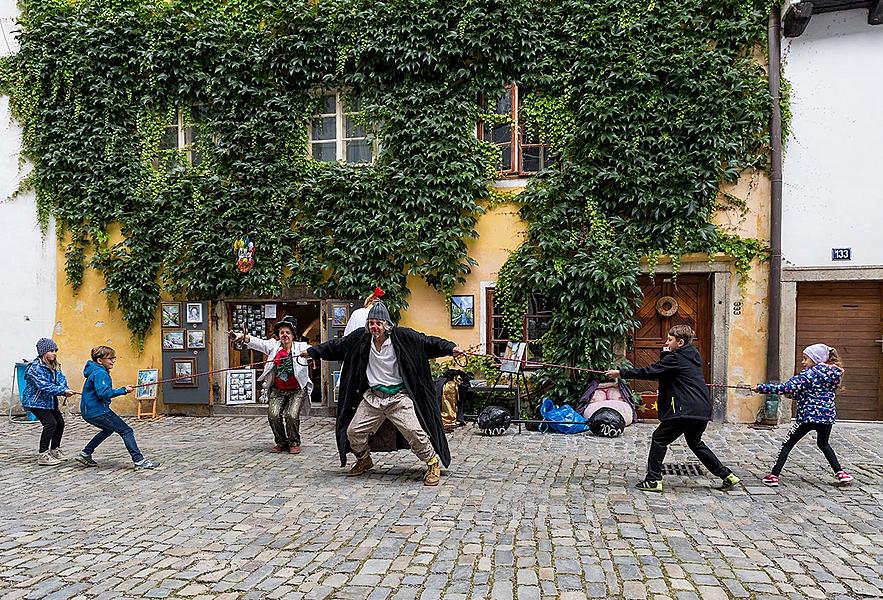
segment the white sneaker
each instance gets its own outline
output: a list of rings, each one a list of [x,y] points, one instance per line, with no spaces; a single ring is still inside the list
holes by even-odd
[[[62,463],[62,461],[51,454],[50,451],[46,451],[46,452],[39,454],[38,465],[43,466],[53,466],[58,465]]]
[[[62,460],[67,460],[68,456],[60,447],[53,449],[49,450],[49,454],[50,454],[57,459]]]

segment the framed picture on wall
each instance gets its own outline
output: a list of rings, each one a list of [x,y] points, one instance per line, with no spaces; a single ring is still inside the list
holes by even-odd
[[[165,351],[181,351],[185,350],[185,334],[183,329],[174,329],[170,330],[163,330],[161,335],[162,339],[162,349]]]
[[[174,380],[171,387],[180,388],[193,388],[197,387],[196,369],[196,358],[173,358],[171,363]]]
[[[198,329],[186,331],[187,343],[187,349],[206,349],[206,330]]]
[[[345,304],[331,304],[331,314],[332,326],[344,326],[345,328],[349,315],[349,307]]]
[[[474,295],[453,295],[451,298],[450,311],[450,321],[451,327],[472,327],[475,325],[474,302]]]
[[[166,328],[176,328],[182,326],[181,315],[181,303],[169,303],[165,302],[161,304],[161,327]]]
[[[203,318],[202,309],[203,307],[201,303],[186,303],[186,322],[189,324],[195,323],[198,324],[203,322]]]
[[[226,404],[243,404],[255,402],[254,395],[256,384],[256,376],[255,371],[248,369],[239,369],[227,371],[226,390]]]
[[[157,385],[155,385],[158,380],[158,369],[139,369],[137,377],[137,386],[135,392],[136,399],[141,400],[145,400],[156,399],[157,395]]]

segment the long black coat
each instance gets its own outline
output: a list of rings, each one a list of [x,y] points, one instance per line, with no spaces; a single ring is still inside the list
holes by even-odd
[[[450,466],[450,454],[440,415],[440,409],[436,401],[428,360],[452,354],[455,343],[433,336],[428,336],[408,328],[396,326],[389,333],[405,388],[413,401],[417,417],[444,466]],[[312,358],[343,362],[336,420],[336,437],[342,466],[346,465],[346,455],[350,450],[346,433],[364,393],[369,388],[366,373],[370,353],[371,335],[364,329],[359,329],[345,337],[332,340],[307,349]],[[410,447],[402,436],[397,435],[397,446],[400,450]]]
[[[622,369],[619,376],[626,379],[644,379],[659,380],[658,411],[660,421],[678,418],[698,419],[707,421],[712,419],[712,404],[707,385],[704,379],[701,355],[693,344],[688,344],[671,352],[664,353],[660,361],[639,369]]]

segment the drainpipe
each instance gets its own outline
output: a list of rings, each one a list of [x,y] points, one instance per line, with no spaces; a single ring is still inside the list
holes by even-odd
[[[774,382],[780,381],[780,354],[779,349],[781,298],[782,262],[782,132],[780,97],[781,40],[781,14],[777,3],[773,2],[771,6],[768,22],[768,58],[769,64],[768,81],[772,107],[770,123],[771,152],[770,257],[769,289],[768,300],[768,331],[766,377],[767,381]],[[763,419],[764,424],[778,424],[779,396],[767,396],[765,401]]]

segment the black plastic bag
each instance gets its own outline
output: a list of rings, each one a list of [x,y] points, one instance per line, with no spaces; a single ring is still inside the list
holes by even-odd
[[[606,407],[600,409],[593,414],[589,422],[589,427],[594,435],[604,437],[618,437],[623,434],[625,426],[625,421],[621,414],[615,409]]]
[[[493,436],[499,436],[504,434],[511,424],[512,416],[505,408],[496,405],[492,405],[484,408],[478,416],[477,423],[480,430],[483,434]]]

